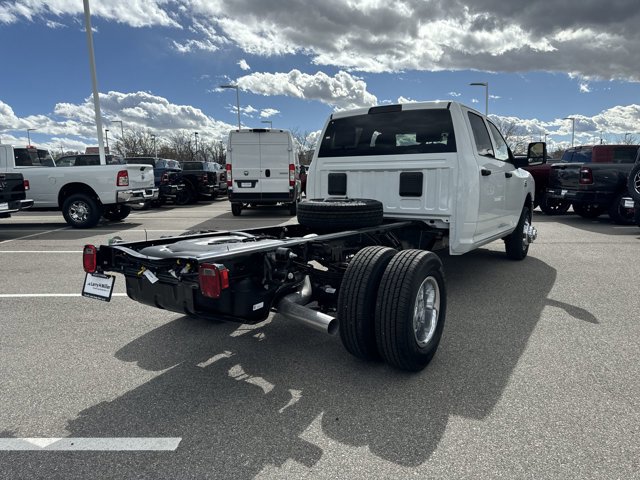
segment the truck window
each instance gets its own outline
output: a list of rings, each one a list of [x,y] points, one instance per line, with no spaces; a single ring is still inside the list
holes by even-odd
[[[335,119],[330,121],[320,145],[319,157],[329,157],[402,154],[457,152],[450,111],[446,109],[425,109],[374,113]]]
[[[495,156],[496,159],[504,161],[509,161],[509,153],[508,146],[502,135],[497,128],[492,122],[488,122],[491,133],[496,147]]]
[[[613,163],[622,164],[631,164],[635,163],[636,156],[638,151],[638,147],[622,147],[618,148],[614,148],[613,153]]]
[[[15,160],[15,167],[25,167],[36,166],[40,167],[45,166],[54,166],[55,164],[48,150],[32,148],[14,148]]]
[[[493,149],[488,131],[482,118],[478,115],[468,111],[468,115],[472,130],[476,146],[477,152],[480,155],[495,155]]]

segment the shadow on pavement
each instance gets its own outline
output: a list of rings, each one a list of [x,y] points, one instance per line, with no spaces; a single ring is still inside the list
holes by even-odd
[[[348,355],[336,337],[327,337],[276,315],[270,323],[252,327],[180,318],[150,332],[121,348],[115,355],[119,360],[136,363],[142,369],[161,373],[152,380],[118,398],[88,408],[67,424],[71,437],[183,437],[177,452],[153,453],[67,454],[64,470],[101,478],[252,478],[269,465],[282,466],[289,458],[310,468],[320,460],[328,442],[320,433],[345,446],[367,447],[373,455],[406,468],[426,463],[439,445],[451,415],[481,420],[488,416],[499,401],[546,305],[558,305],[547,298],[556,278],[556,270],[532,256],[520,263],[507,260],[502,252],[480,250],[461,257],[443,256],[448,288],[448,315],[441,346],[432,363],[420,374],[408,374],[379,363],[364,363]],[[563,306],[578,319],[597,324],[592,314],[571,305]]]

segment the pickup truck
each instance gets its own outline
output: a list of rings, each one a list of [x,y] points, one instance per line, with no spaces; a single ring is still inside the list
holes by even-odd
[[[200,198],[211,199],[215,199],[218,193],[218,186],[216,173],[205,169],[205,162],[197,161],[187,161],[182,163],[182,178],[184,186],[176,198],[176,204],[181,205],[196,203]]]
[[[308,173],[307,200],[298,203],[297,224],[237,230],[189,232],[181,236],[98,246],[85,244],[82,263],[86,273],[83,296],[109,301],[117,272],[125,276],[127,295],[137,302],[191,316],[251,324],[265,320],[272,312],[330,334],[338,332],[346,351],[363,360],[382,359],[401,370],[420,371],[435,355],[445,324],[447,297],[442,262],[433,250],[447,246],[451,255],[460,255],[499,239],[504,242],[508,259],[523,260],[538,233],[531,223],[535,184],[530,174],[519,167],[527,163],[515,159],[494,123],[478,112],[455,102],[426,102],[335,112],[326,123]]]
[[[632,168],[638,152],[638,145],[595,145],[574,147],[566,150],[560,162],[552,165],[547,192],[548,198],[571,202],[576,213],[585,218],[596,218],[606,212],[616,224],[633,224],[634,209],[627,190],[627,179]]]
[[[131,164],[140,164],[151,165],[153,168],[155,185],[159,190],[159,194],[158,199],[151,202],[147,202],[146,206],[152,203],[163,204],[168,200],[175,201],[180,192],[184,187],[182,176],[182,169],[178,160],[149,157],[126,157],[124,163]]]
[[[33,200],[27,200],[25,191],[28,189],[28,182],[25,182],[24,177],[19,173],[4,173],[0,172],[0,218],[9,218],[11,214],[30,207],[33,205]]]
[[[526,158],[528,165],[524,169],[531,173],[535,181],[536,190],[535,192],[534,207],[539,207],[542,212],[548,215],[560,215],[566,213],[571,206],[571,202],[561,199],[551,198],[547,195],[547,191],[552,162],[548,156],[545,142],[532,142],[528,146]]]
[[[0,145],[0,172],[21,173],[30,186],[27,196],[34,202],[33,208],[61,210],[66,222],[74,228],[90,228],[96,225],[103,216],[106,220],[117,221],[124,219],[130,212],[129,204],[157,198],[159,190],[154,187],[152,167],[144,165],[95,165],[67,167],[57,167],[48,151],[31,147],[21,148],[8,145]]]

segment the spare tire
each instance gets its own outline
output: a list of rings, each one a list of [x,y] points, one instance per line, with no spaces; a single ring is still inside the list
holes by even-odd
[[[371,199],[348,199],[344,198],[336,199],[311,199],[300,202],[297,208],[297,219],[300,224],[309,228],[324,231],[336,231],[380,225],[383,220],[383,207],[381,202]]]
[[[629,193],[635,202],[640,202],[640,163],[636,163],[636,164],[629,173],[628,180],[627,184]]]

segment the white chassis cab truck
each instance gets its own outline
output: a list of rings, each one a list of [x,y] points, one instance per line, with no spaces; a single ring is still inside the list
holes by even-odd
[[[363,360],[381,359],[400,369],[419,372],[435,355],[444,328],[447,298],[442,263],[434,249],[448,244],[451,255],[463,254],[495,240],[503,240],[508,258],[523,261],[537,234],[531,223],[535,184],[529,173],[519,167],[527,161],[515,159],[496,127],[483,114],[452,101],[380,106],[332,114],[326,123],[309,170],[308,199],[298,204],[298,224],[238,230],[192,232],[183,236],[100,246],[86,245],[82,256],[86,277],[83,295],[109,301],[115,277],[107,272],[120,272],[126,279],[128,296],[138,302],[192,316],[245,323],[261,322],[273,312],[331,334],[338,332],[346,351]]]
[[[48,150],[29,147],[24,148],[7,145],[0,145],[0,172],[10,172],[21,173],[29,186],[27,196],[34,202],[33,209],[55,209],[61,211],[66,222],[74,228],[90,228],[96,225],[102,217],[111,221],[122,221],[131,211],[129,204],[158,199],[158,188],[155,187],[153,167],[148,165],[132,165],[120,164],[77,166],[72,168],[56,167]]]

